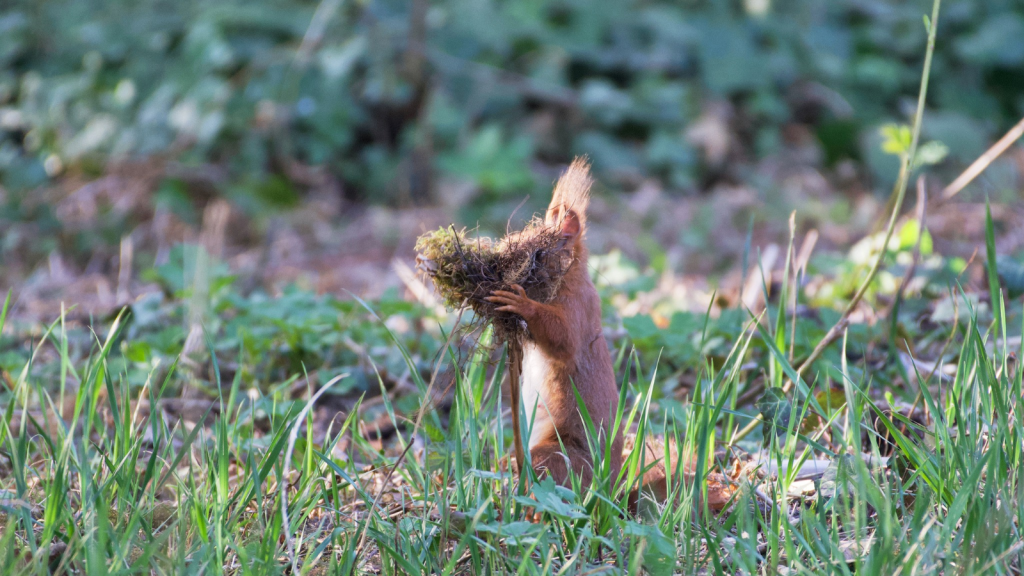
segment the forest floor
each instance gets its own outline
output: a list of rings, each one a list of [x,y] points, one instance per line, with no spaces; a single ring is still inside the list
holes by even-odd
[[[7,385],[0,439],[0,533],[3,570],[176,573],[222,567],[230,573],[463,573],[724,572],[841,573],[903,570],[1014,573],[1021,567],[1021,446],[1020,293],[1024,289],[1022,204],[995,202],[986,218],[985,180],[948,202],[909,199],[866,298],[853,311],[844,335],[800,378],[795,369],[822,340],[882,247],[881,234],[891,206],[839,170],[776,159],[759,166],[765,187],[721,183],[703,196],[673,196],[648,183],[624,195],[597,186],[587,236],[624,397],[624,429],[672,437],[701,463],[676,479],[676,504],[649,503],[638,518],[626,514],[608,483],[569,491],[539,482],[524,496],[498,464],[511,442],[500,352],[475,347],[488,334],[454,332],[456,315],[443,309],[413,267],[415,239],[450,223],[500,235],[502,220],[461,221],[458,186],[442,189],[435,207],[397,209],[346,203],[336,184],[322,178],[295,209],[262,220],[217,197],[196,200],[191,219],[154,201],[163,178],[182,168],[152,164],[120,166],[91,181],[69,177],[38,194],[60,222],[59,238],[45,258],[5,261],[2,289],[11,290],[0,341],[0,374]],[[53,242],[39,222],[25,221],[4,233],[9,249]],[[736,435],[758,413],[772,420],[777,434]],[[103,241],[96,232],[113,214],[132,225]],[[1002,170],[1024,174],[1024,150],[1014,149],[1000,161]],[[765,402],[764,391],[793,381],[796,389]],[[925,181],[926,197],[936,199],[942,183]],[[512,229],[530,216],[509,210]]]

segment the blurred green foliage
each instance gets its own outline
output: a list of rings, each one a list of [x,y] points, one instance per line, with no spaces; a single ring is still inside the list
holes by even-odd
[[[237,181],[272,183],[256,186],[274,205],[294,203],[295,191],[287,185],[290,163],[327,166],[350,198],[388,203],[429,201],[442,177],[471,181],[478,199],[491,201],[528,192],[552,179],[539,166],[566,162],[573,154],[588,153],[604,179],[626,186],[654,176],[672,190],[691,190],[714,172],[683,135],[710,101],[727,101],[734,107],[730,126],[744,146],[735,159],[749,161],[779,149],[782,127],[794,122],[812,127],[828,163],[852,157],[877,176],[889,176],[896,162],[878,150],[879,125],[906,119],[913,106],[926,30],[921,18],[927,3],[879,0],[709,1],[518,0],[366,1],[11,0],[0,17],[0,181],[13,197],[70,168],[94,174],[110,159],[158,155],[194,164],[215,163],[226,167]],[[948,144],[950,157],[969,162],[993,135],[1024,114],[1024,7],[1019,0],[958,0],[943,6],[926,137]]]
[[[205,369],[196,372],[193,384],[216,393],[216,377],[242,377],[246,386],[269,391],[294,382],[296,375],[307,375],[321,384],[342,372],[351,375],[333,389],[342,394],[379,390],[378,376],[387,384],[410,383],[409,363],[429,377],[445,340],[436,314],[390,290],[371,304],[355,299],[342,300],[290,286],[274,297],[259,289],[242,295],[238,277],[231,274],[225,264],[209,257],[196,245],[178,245],[172,250],[167,263],[144,271],[142,275],[162,289],[144,295],[127,307],[123,319],[126,327],[111,356],[111,371],[123,376],[133,388],[140,388],[154,373],[165,374],[184,352],[204,364],[215,354],[221,374]],[[0,337],[0,372],[17,373],[33,353],[35,343],[24,339],[19,330],[32,330],[30,322]],[[67,336],[76,357],[95,345],[93,328],[113,322],[114,312],[107,317],[91,319],[88,326],[69,322]],[[32,369],[46,381],[58,382],[60,365],[43,361]],[[407,359],[393,341],[397,338],[409,355]],[[414,402],[415,395],[406,395],[402,402]]]
[[[196,335],[190,354],[206,361],[212,351],[226,381],[239,374],[247,386],[269,391],[291,383],[294,376],[310,373],[321,383],[340,373],[351,374],[333,392],[356,395],[378,389],[378,373],[388,385],[409,381],[410,362],[425,379],[431,376],[455,317],[403,299],[395,290],[367,305],[356,299],[341,299],[289,285],[277,297],[260,290],[245,292],[225,264],[210,257],[195,245],[177,245],[166,263],[143,271],[143,277],[161,288],[140,298],[129,306],[124,335],[111,357],[111,372],[124,375],[132,386],[141,387],[158,367],[165,372]],[[709,315],[704,312],[680,310],[668,294],[658,294],[658,272],[641,269],[616,251],[596,259],[595,274],[612,348],[618,351],[620,375],[630,368],[625,358],[634,350],[646,365],[657,365],[655,396],[667,410],[679,390],[693,386],[690,378],[702,368],[722,369],[733,347],[750,329],[751,314],[738,304]],[[987,322],[993,318],[988,303],[953,291],[965,264],[961,260],[944,258],[932,252],[930,235],[924,231],[913,293],[895,312],[895,321],[853,324],[847,327],[843,347],[830,347],[814,367],[822,382],[841,382],[844,357],[849,373],[887,385],[906,377],[906,368],[889,356],[906,347],[941,348],[951,330],[972,316]],[[867,262],[880,249],[881,238],[872,236],[852,248],[847,255],[812,258],[798,298],[785,306],[786,327],[785,352],[798,360],[806,357],[839,319],[838,307],[856,290]],[[910,220],[889,243],[883,267],[867,296],[879,306],[890,305],[911,261],[920,228]],[[32,327],[23,326],[0,339],[0,369],[16,374],[30,357],[35,345]],[[752,386],[769,372],[770,354],[765,342],[756,338],[749,343],[751,367],[741,381]],[[86,325],[73,323],[68,335],[75,357],[95,345],[94,336],[114,315]],[[1010,295],[1024,291],[1024,266],[1014,259],[1001,258],[998,272]],[[476,335],[465,331],[469,315],[451,343],[453,353],[464,354]],[[782,306],[778,284],[768,289],[766,319],[778,318]],[[33,368],[43,378],[58,382],[60,363],[40,362]],[[1007,326],[1021,326],[1020,304],[1009,304]],[[216,388],[210,370],[203,370],[194,385]],[[640,313],[623,312],[641,298],[651,307]],[[409,354],[407,359],[393,341],[399,341]],[[912,396],[917,389],[896,386]]]

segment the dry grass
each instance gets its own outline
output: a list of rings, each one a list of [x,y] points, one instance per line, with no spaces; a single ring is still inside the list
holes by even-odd
[[[525,322],[515,314],[496,311],[499,306],[484,299],[497,290],[510,290],[513,285],[520,285],[531,299],[545,304],[553,299],[572,261],[562,250],[563,238],[558,231],[535,219],[523,231],[511,234],[499,242],[486,237],[469,238],[465,229],[456,232],[455,227],[443,228],[419,237],[416,246],[418,268],[430,278],[446,305],[453,309],[470,307],[481,321],[492,323],[499,342],[517,339],[525,334]]]

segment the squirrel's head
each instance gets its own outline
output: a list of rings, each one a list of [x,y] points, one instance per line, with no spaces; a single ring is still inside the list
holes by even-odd
[[[534,251],[533,261],[540,263],[542,267],[564,270],[575,260],[587,257],[583,239],[586,228],[586,210],[589,203],[589,191],[593,181],[589,172],[589,165],[584,158],[576,158],[557,182],[543,222],[535,221],[522,230],[507,234],[498,244],[499,251],[521,250],[526,248]]]
[[[585,158],[577,157],[557,182],[553,194],[552,200],[546,213],[545,222],[548,226],[558,229],[566,240],[566,244],[574,244],[582,239],[585,229],[587,208],[589,204],[590,190],[593,180],[590,174],[589,164]]]
[[[586,226],[586,213],[590,197],[590,189],[593,183],[588,162],[584,157],[576,157],[556,184],[551,202],[545,216],[545,224],[549,227],[558,230],[563,239],[563,245],[566,249],[581,248]]]
[[[543,226],[531,225],[522,231],[512,232],[502,239],[500,246],[504,246],[525,241],[531,237],[556,231],[561,237],[557,247],[570,251],[578,245],[582,246],[582,241],[586,228],[586,211],[589,204],[589,195],[593,180],[589,173],[590,166],[585,158],[577,157],[571,164],[555,185],[552,200],[546,212]]]

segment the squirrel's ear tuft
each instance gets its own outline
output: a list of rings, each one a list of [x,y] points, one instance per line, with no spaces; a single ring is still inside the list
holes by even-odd
[[[556,184],[548,213],[560,216],[562,211],[573,211],[581,228],[585,225],[586,213],[589,204],[590,190],[593,180],[590,174],[590,165],[586,157],[576,157]]]

